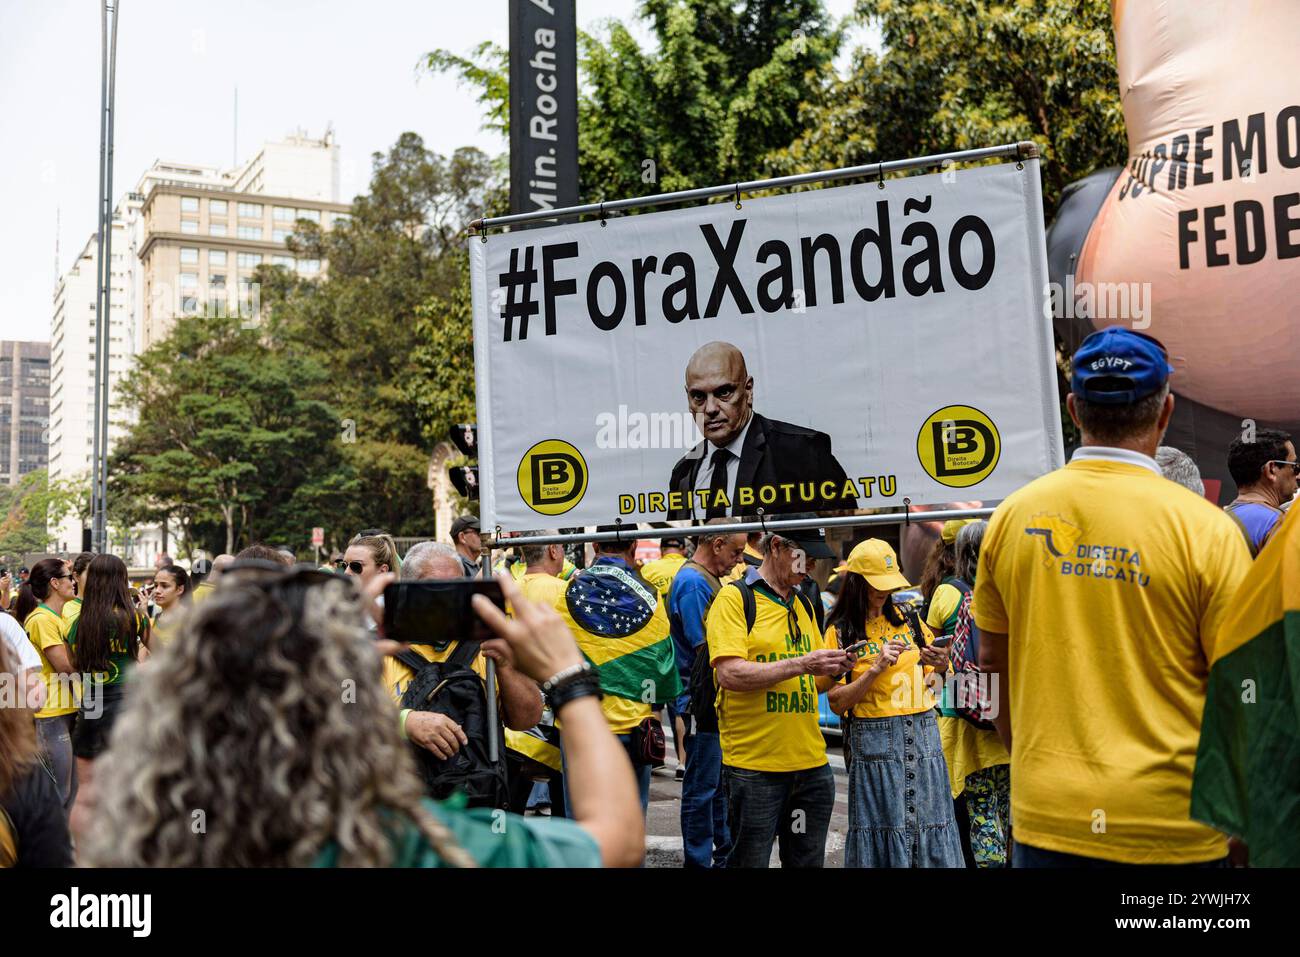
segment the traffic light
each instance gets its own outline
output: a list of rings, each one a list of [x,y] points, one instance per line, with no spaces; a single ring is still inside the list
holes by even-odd
[[[448,470],[453,485],[461,496],[468,499],[479,499],[478,467],[474,465],[452,467]]]
[[[470,423],[453,425],[450,430],[450,436],[451,440],[461,453],[472,459],[476,458],[478,445],[476,424]]]
[[[467,464],[449,468],[449,476],[454,487],[463,498],[475,500],[479,498],[479,470],[476,464],[478,443],[476,423],[462,423],[451,426],[449,434],[451,440],[458,450],[471,461]]]

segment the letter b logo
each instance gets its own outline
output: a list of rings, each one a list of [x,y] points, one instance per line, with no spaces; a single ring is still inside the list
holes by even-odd
[[[1000,437],[996,427],[986,415],[973,407],[963,406],[948,406],[929,416],[918,434],[917,443],[918,457],[927,474],[941,484],[949,487],[964,488],[978,484],[994,470],[1000,456]]]
[[[535,445],[523,456],[517,471],[518,489],[525,504],[534,511],[546,515],[557,515],[571,510],[582,498],[587,488],[587,471],[585,461],[576,447],[562,440],[546,440]]]

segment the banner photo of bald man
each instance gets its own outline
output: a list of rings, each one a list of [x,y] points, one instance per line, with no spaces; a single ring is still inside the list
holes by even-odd
[[[798,513],[837,514],[904,504],[999,498],[1063,462],[1050,313],[1043,308],[1047,279],[1037,160],[1030,160],[853,185],[667,211],[478,236],[470,240],[483,522],[510,531],[601,524]]]

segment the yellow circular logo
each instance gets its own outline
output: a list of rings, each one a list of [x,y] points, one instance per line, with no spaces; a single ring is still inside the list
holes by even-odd
[[[517,469],[517,484],[522,499],[532,510],[545,515],[557,515],[568,511],[580,502],[587,488],[587,470],[585,461],[576,447],[562,440],[546,440],[536,444],[525,453]]]
[[[947,487],[963,488],[978,484],[994,470],[1000,457],[1000,436],[991,419],[977,409],[962,404],[942,408],[928,417],[918,434],[917,449],[919,459],[927,474]]]

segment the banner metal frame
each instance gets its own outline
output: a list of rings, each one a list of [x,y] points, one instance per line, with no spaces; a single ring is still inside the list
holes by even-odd
[[[1040,158],[1039,148],[1031,140],[1000,145],[800,174],[593,203],[548,210],[541,210],[473,220],[467,227],[468,232],[479,234],[486,242],[486,230],[508,226],[541,221],[551,222],[591,214],[603,215],[612,211],[674,204],[726,196],[740,201],[741,194],[781,187],[859,178],[876,178],[884,189],[886,173],[989,159],[1022,160]]]
[[[721,197],[734,197],[739,204],[742,194],[783,187],[875,177],[882,189],[887,187],[884,174],[992,159],[1018,162],[1042,158],[1037,144],[1029,140],[999,145],[764,179],[543,210],[475,219],[466,228],[486,243],[488,230],[536,222],[555,222],[597,213],[603,220],[608,212],[685,203]],[[756,521],[743,521],[722,526],[735,533],[792,531],[811,528],[874,526],[990,517],[993,507],[957,509],[938,509],[921,512],[897,511],[858,515],[835,515],[812,519],[766,518],[759,508]],[[494,549],[510,547],[516,540],[525,539],[529,545],[556,544],[566,545],[593,542],[692,536],[716,530],[718,525],[637,528],[637,523],[629,523],[626,531],[544,535],[511,533],[504,537],[498,524],[483,538],[484,574],[488,573]],[[910,500],[905,499],[903,508],[910,508]]]

